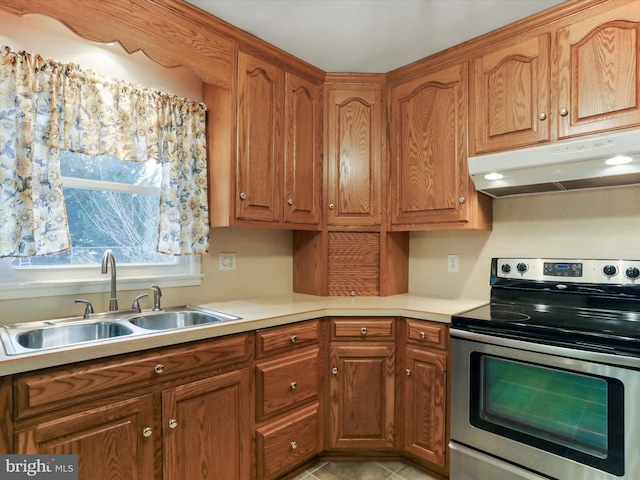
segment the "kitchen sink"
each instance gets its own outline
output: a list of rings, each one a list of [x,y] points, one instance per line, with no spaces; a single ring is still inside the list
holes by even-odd
[[[7,353],[11,355],[31,353],[49,349],[66,348],[89,343],[98,343],[121,338],[129,338],[153,335],[166,331],[210,325],[217,323],[240,319],[239,317],[190,305],[186,305],[155,311],[125,310],[93,314],[84,317],[80,317],[14,324],[0,328],[0,337]]]
[[[174,310],[146,313],[127,319],[130,323],[138,327],[149,330],[163,330],[184,328],[231,320],[239,318],[217,312],[213,312],[196,310]]]
[[[133,330],[125,325],[120,323],[101,321],[96,322],[82,323],[71,325],[62,325],[39,328],[21,333],[16,336],[16,341],[21,347],[32,349],[42,349],[53,348],[76,344],[123,336],[132,334]]]

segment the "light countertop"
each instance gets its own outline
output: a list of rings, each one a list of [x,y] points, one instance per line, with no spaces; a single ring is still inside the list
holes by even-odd
[[[249,331],[328,316],[398,316],[449,323],[453,314],[474,308],[488,302],[475,299],[444,299],[411,294],[404,294],[385,297],[322,297],[293,293],[202,304],[199,306],[240,317],[238,320],[178,330],[155,332],[147,335],[130,338],[122,337],[96,343],[18,355],[7,355],[4,348],[0,348],[0,376],[115,355]]]

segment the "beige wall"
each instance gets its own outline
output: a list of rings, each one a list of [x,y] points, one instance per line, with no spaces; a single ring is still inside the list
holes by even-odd
[[[202,255],[202,272],[204,276],[200,287],[163,288],[162,305],[173,306],[188,304],[199,304],[255,296],[291,292],[293,271],[292,250],[292,236],[290,231],[244,228],[212,229],[209,255]],[[19,322],[81,315],[84,307],[73,304],[77,295],[46,297],[0,301],[0,326]],[[96,312],[108,311],[109,292],[81,295],[92,303]],[[219,271],[219,252],[235,252],[237,256],[237,267],[235,271]],[[130,306],[135,296],[146,292],[142,290],[118,291],[119,306],[124,309]],[[140,304],[145,308],[150,308],[152,304],[150,290],[149,297]]]
[[[409,288],[411,293],[426,294],[449,298],[463,297],[489,299],[489,267],[491,257],[522,257],[617,258],[640,259],[640,187],[635,186],[495,199],[493,232],[459,231],[419,232],[411,234],[410,249]],[[459,254],[461,273],[447,273],[447,254]]]

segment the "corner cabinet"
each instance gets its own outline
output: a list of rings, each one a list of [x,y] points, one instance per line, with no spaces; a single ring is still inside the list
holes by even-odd
[[[331,320],[331,337],[329,351],[329,391],[327,446],[331,449],[392,449],[395,445],[394,397],[395,393],[395,318],[367,318],[357,319],[335,318]]]
[[[475,192],[468,173],[467,162],[467,108],[468,66],[465,62],[459,64],[393,82],[391,88],[391,171],[390,194],[391,230],[430,228],[490,228],[491,207],[490,200]]]
[[[327,180],[326,184],[327,224],[331,226],[372,226],[381,224],[382,208],[381,204],[382,190],[383,119],[382,88],[382,81],[376,84],[336,84],[327,86],[326,121]]]

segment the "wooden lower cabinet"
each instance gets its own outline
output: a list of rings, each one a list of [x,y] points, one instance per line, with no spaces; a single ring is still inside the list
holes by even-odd
[[[403,413],[404,433],[404,450],[419,458],[443,468],[445,467],[447,442],[446,429],[446,356],[409,347],[405,352],[405,365]]]
[[[14,379],[15,405],[14,424],[15,454],[78,454],[79,480],[200,480],[249,480],[251,476],[251,376],[249,352],[253,347],[253,335],[241,334],[186,345],[115,357],[17,375]],[[59,393],[66,382],[66,396]]]
[[[17,454],[78,454],[78,478],[82,480],[112,480],[116,479],[141,480],[154,480],[155,435],[152,394],[138,397],[40,423],[31,428],[17,432]]]
[[[214,480],[249,479],[251,462],[249,418],[250,407],[248,386],[250,382],[250,370],[246,368],[177,387],[162,393],[164,460],[164,478],[173,480],[184,479],[209,479]]]
[[[394,420],[395,351],[394,344],[383,343],[381,344],[356,344],[334,345],[330,346],[330,363],[331,373],[329,377],[328,431],[329,439],[328,446],[332,449],[364,449],[373,448],[378,449],[393,448],[395,443]]]

